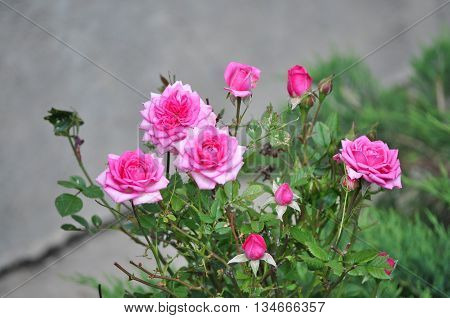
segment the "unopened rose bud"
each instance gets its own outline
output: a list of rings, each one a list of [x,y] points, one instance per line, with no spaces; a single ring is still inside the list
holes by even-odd
[[[274,194],[275,198],[275,202],[279,205],[285,206],[291,204],[293,200],[294,196],[294,194],[291,188],[288,183],[284,183],[280,185],[280,186],[275,192]]]
[[[385,273],[390,276],[393,270],[395,269],[396,265],[396,261],[387,254],[387,252],[380,252],[377,256],[386,257],[386,261],[389,266],[392,270],[386,269],[385,268]]]
[[[332,84],[332,76],[330,76],[326,78],[321,80],[318,85],[318,87],[320,94],[326,95],[325,96],[330,94],[332,90],[333,85]]]
[[[313,80],[307,71],[304,67],[299,65],[296,65],[288,70],[287,87],[288,92],[291,98],[295,98],[301,96],[310,89]]]
[[[343,187],[349,191],[352,191],[356,189],[359,185],[359,180],[357,179],[352,179],[347,176],[346,177],[344,176],[341,183]]]
[[[312,107],[314,105],[315,101],[315,96],[313,94],[309,93],[308,93],[303,97],[302,98],[302,104],[308,107]]]
[[[262,259],[267,249],[267,247],[264,239],[261,235],[252,233],[247,238],[243,244],[242,247],[244,251],[246,257],[251,260],[257,260]]]

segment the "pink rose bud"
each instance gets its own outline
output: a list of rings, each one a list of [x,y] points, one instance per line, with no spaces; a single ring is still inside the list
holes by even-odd
[[[331,93],[333,85],[332,84],[332,76],[330,76],[326,78],[321,80],[318,85],[318,89],[320,93],[321,94],[325,95],[325,96]]]
[[[385,269],[385,273],[390,276],[392,272],[395,268],[396,264],[396,261],[387,254],[387,252],[381,252],[377,255],[384,257],[386,257],[386,261],[390,268],[391,266],[392,270]]]
[[[285,206],[291,204],[293,200],[294,196],[294,194],[292,190],[289,185],[290,184],[284,183],[280,185],[280,186],[276,191],[274,195],[275,195],[275,202],[279,205]]]
[[[349,191],[352,191],[356,189],[359,185],[359,180],[357,179],[352,179],[347,176],[347,177],[344,176],[341,183],[343,187]]]
[[[262,258],[267,250],[267,247],[264,238],[260,235],[252,233],[247,238],[243,244],[242,247],[247,258],[251,260],[258,260]]]
[[[295,65],[290,69],[288,71],[287,89],[291,98],[299,97],[303,95],[311,86],[313,80],[305,68],[299,65]]]
[[[236,62],[230,62],[226,68],[224,74],[224,78],[227,85],[226,90],[236,97],[246,97],[252,94],[251,90],[256,87],[256,84],[260,77],[260,71],[258,68],[244,64]]]

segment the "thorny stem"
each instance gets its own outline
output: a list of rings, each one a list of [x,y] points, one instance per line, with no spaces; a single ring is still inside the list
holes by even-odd
[[[73,152],[79,166],[90,185],[93,186],[94,184],[84,165],[82,161],[82,159],[74,144],[71,137],[69,135],[68,139]],[[116,218],[117,220],[117,215],[116,215],[114,210],[108,203],[104,198],[100,198],[100,200],[106,208],[108,208],[110,211]]]
[[[146,233],[141,223],[135,206],[132,200],[130,200],[134,216],[135,216],[137,222],[142,234],[145,238],[148,244],[148,246],[151,250],[154,257],[156,261],[157,265],[158,268],[161,273],[164,273],[160,258],[159,257],[159,252],[157,246],[153,244],[152,243]]]
[[[226,210],[226,214],[229,222],[230,228],[232,232],[233,237],[235,241],[236,249],[237,253],[240,253],[240,244],[239,239],[236,232],[235,225],[235,216],[233,212],[231,211],[229,207],[227,207]]]
[[[127,275],[129,280],[131,281],[135,281],[150,287],[158,289],[167,293],[176,299],[177,295],[168,289],[162,286],[156,285],[144,280],[137,277],[133,274],[129,272],[119,264],[116,262],[113,264],[120,270]]]
[[[135,262],[131,261],[129,263],[139,269],[145,273],[152,279],[159,279],[173,281],[181,284],[192,290],[200,290],[204,289],[200,286],[194,286],[179,279],[165,276],[163,276],[152,273],[148,270],[143,267],[141,263],[137,264]]]
[[[337,247],[339,247],[339,243],[341,238],[342,231],[344,223],[345,216],[346,210],[347,201],[348,197],[348,191],[346,191],[344,201],[343,207],[342,214],[341,222],[339,228],[335,245]]]

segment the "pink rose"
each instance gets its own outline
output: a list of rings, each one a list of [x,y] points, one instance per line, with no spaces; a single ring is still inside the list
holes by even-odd
[[[176,145],[179,153],[174,163],[179,170],[189,173],[195,181],[200,189],[213,189],[218,184],[224,184],[231,180],[235,180],[239,171],[243,165],[243,154],[246,148],[242,146],[239,146],[236,138],[229,136],[228,128],[226,127],[219,129],[213,126],[208,126],[203,128],[194,128],[188,137]]]
[[[284,183],[279,186],[279,187],[274,194],[276,203],[279,205],[286,206],[292,203],[293,202],[294,194],[292,190],[289,185],[290,184]]]
[[[151,203],[163,200],[159,191],[167,186],[169,182],[164,175],[164,167],[162,164],[162,159],[158,158],[151,154],[145,154],[139,149],[135,151],[126,151],[120,156],[112,154],[108,154],[108,164],[107,169],[98,176],[96,180],[103,188],[104,190],[115,202],[120,203],[128,200],[132,200],[134,204]]]
[[[395,269],[396,265],[396,261],[387,254],[387,252],[380,252],[377,256],[386,257],[386,261],[390,268],[392,268],[392,270],[385,269],[385,273],[390,276],[393,270]]]
[[[311,86],[313,80],[304,67],[299,65],[296,65],[289,69],[288,72],[287,89],[290,97],[294,98],[302,96]]]
[[[342,148],[338,156],[333,158],[338,161],[343,161],[346,167],[348,177],[352,179],[357,179],[362,178],[371,183],[374,183],[385,189],[402,188],[401,179],[401,173],[400,162],[398,158],[398,149],[390,149],[383,141],[370,141],[366,136],[362,136],[353,141],[347,140],[342,140]]]
[[[205,104],[197,93],[192,91],[190,85],[184,85],[179,80],[172,85],[167,86],[162,94],[156,94],[152,93],[150,101],[144,103],[145,110],[140,111],[143,119],[140,125],[141,129],[145,130],[143,140],[152,142],[157,147],[157,151],[161,154],[168,151],[175,151],[174,144],[175,143],[185,138],[188,130],[193,127],[203,127],[209,125],[215,125],[216,121],[216,116],[213,112],[211,106]]]
[[[224,75],[225,81],[228,87],[224,88],[236,97],[246,97],[252,94],[251,89],[255,88],[256,84],[260,77],[260,71],[258,68],[236,62],[230,62],[226,68]]]
[[[243,244],[242,247],[244,251],[246,257],[250,260],[258,260],[263,258],[267,248],[264,238],[260,235],[252,233],[247,238]]]

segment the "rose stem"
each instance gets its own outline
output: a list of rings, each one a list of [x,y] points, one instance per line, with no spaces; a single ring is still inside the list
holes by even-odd
[[[237,134],[240,123],[241,118],[240,117],[241,98],[242,97],[237,97],[236,100],[236,123],[235,127],[234,136],[237,137]]]
[[[170,173],[170,152],[167,152],[166,163],[166,177],[168,180]]]
[[[153,245],[150,240],[146,234],[144,229],[142,226],[136,210],[136,208],[132,200],[130,200],[133,212],[139,227],[148,244],[148,246],[151,250],[157,263],[158,268],[161,273],[165,273],[163,271],[163,266],[162,268],[161,262],[159,258],[159,254],[156,246]]]
[[[131,281],[133,280],[150,287],[158,289],[165,292],[174,297],[177,298],[177,297],[178,296],[168,289],[164,287],[148,282],[136,277],[134,274],[132,274],[125,269],[119,264],[116,262],[113,264],[120,270],[127,275],[129,280]]]

